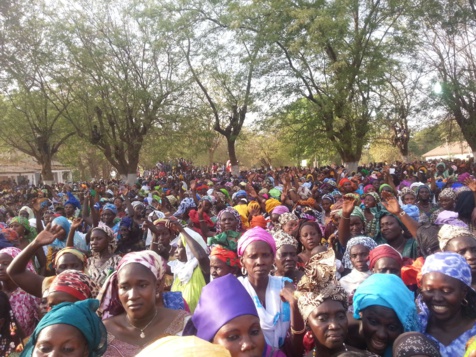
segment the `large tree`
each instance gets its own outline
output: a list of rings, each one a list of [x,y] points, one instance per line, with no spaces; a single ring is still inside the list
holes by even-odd
[[[476,158],[476,45],[476,9],[474,1],[446,0],[422,1],[422,12],[418,13],[422,26],[421,32],[422,36],[421,57],[438,74],[434,81],[439,82],[442,90],[435,95],[435,100],[444,106],[459,125],[464,136]]]
[[[132,2],[98,2],[91,0],[81,0],[75,8],[63,8],[55,14],[51,15],[56,21],[64,49],[64,60],[70,64],[71,69],[63,78],[71,90],[77,105],[67,110],[68,117],[79,135],[98,147],[120,174],[131,182],[135,180],[142,146],[151,127],[161,128],[172,116],[167,110],[169,104],[175,100],[179,90],[180,58],[174,50],[174,43],[162,33],[155,31],[156,23],[161,21],[160,15],[153,20],[143,13],[143,4]]]

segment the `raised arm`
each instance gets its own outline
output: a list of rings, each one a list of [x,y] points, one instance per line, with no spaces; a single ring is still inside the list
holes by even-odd
[[[350,216],[354,209],[356,205],[356,201],[353,197],[343,196],[342,215],[340,219],[338,229],[338,237],[340,244],[344,247],[346,247],[348,241],[351,237],[350,228]]]
[[[391,213],[398,217],[405,226],[409,231],[411,233],[412,237],[416,237],[418,228],[418,222],[416,221],[406,214],[400,206],[396,197],[389,193],[384,191],[382,194],[383,201],[382,202],[383,206]]]

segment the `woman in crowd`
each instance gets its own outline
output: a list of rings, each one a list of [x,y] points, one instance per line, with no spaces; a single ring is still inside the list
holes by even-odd
[[[426,185],[422,184],[418,186],[416,193],[416,197],[417,201],[416,204],[420,211],[420,214],[424,214],[428,217],[430,217],[433,212],[436,208],[436,207],[431,201],[432,197],[432,193],[430,188]]]
[[[7,295],[4,291],[0,291],[0,355],[3,356],[8,357],[14,354],[17,349],[23,349],[23,341],[22,343],[24,337],[23,332],[19,328],[17,323]]]
[[[299,218],[293,213],[284,213],[279,216],[279,226],[278,230],[282,230],[286,233],[294,237],[297,237],[299,230]]]
[[[120,255],[124,255],[130,252],[140,251],[145,249],[144,242],[142,238],[142,230],[139,229],[138,225],[136,225],[131,217],[127,216],[124,216],[119,223],[119,229],[117,237],[117,244],[116,253]]]
[[[224,248],[218,245],[212,248],[210,255],[210,278],[211,280],[225,276],[225,275],[232,274],[236,276],[240,273],[241,264],[236,252],[229,249]]]
[[[341,218],[339,222],[338,231],[338,239],[340,244],[345,247],[349,239],[359,236],[363,235],[365,231],[365,217],[363,212],[357,205],[359,201],[354,194],[348,194],[343,197],[342,209],[340,213]]]
[[[400,253],[389,245],[387,244],[382,244],[370,251],[369,256],[369,268],[373,273],[390,274],[401,276],[401,269],[403,265],[403,259]]]
[[[101,357],[106,349],[106,330],[100,319],[96,314],[98,306],[97,300],[90,299],[74,303],[63,303],[54,307],[40,322],[30,338],[21,356],[23,357],[38,356],[64,356]]]
[[[375,192],[370,192],[363,195],[365,210],[364,208],[365,226],[365,231],[371,238],[377,234],[376,229],[376,225],[377,227],[375,216],[373,212],[377,206],[380,202],[380,196]]]
[[[433,341],[424,335],[418,332],[407,332],[402,334],[394,341],[393,348],[393,357],[409,357],[413,356],[428,357],[441,357],[438,345]]]
[[[476,334],[476,293],[471,287],[471,268],[461,255],[450,252],[441,252],[428,256],[422,268],[421,293],[417,300],[419,309],[419,316],[421,327],[421,331],[433,340],[438,343],[442,357],[464,356],[466,342]]]
[[[242,233],[242,224],[240,216],[238,212],[234,208],[228,207],[227,208],[219,212],[217,216],[217,221],[216,225],[217,233],[215,236],[208,238],[207,242],[209,246],[219,245],[223,247],[232,251],[236,252],[237,248],[237,243]]]
[[[372,238],[364,236],[359,236],[349,240],[347,244],[343,259],[344,268],[351,269],[350,273],[342,277],[339,281],[341,285],[349,296],[352,296],[353,292],[357,289],[360,284],[370,276],[372,272],[369,268],[368,262],[369,258],[369,253],[378,246]]]
[[[290,278],[269,276],[276,252],[276,244],[271,234],[258,226],[245,232],[238,242],[238,254],[246,276],[238,278],[254,301],[260,320],[260,324],[264,334],[266,342],[273,348],[282,348],[289,330],[291,327],[291,344],[290,349],[299,354],[302,335],[305,331],[304,324],[297,306],[297,302],[292,293],[293,289]]]
[[[157,298],[162,292],[163,280],[166,268],[165,261],[155,252],[149,250],[140,252],[133,252],[124,256],[119,263],[116,272],[112,273],[105,283],[99,298],[101,302],[100,313],[104,319],[104,323],[108,332],[108,348],[104,356],[108,357],[127,356],[133,356],[147,345],[162,337],[169,335],[181,335],[189,314],[182,310],[171,310],[157,303]]]
[[[292,280],[295,285],[297,284],[303,275],[302,271],[297,269],[298,256],[297,252],[298,244],[296,239],[283,231],[279,231],[272,234],[276,244],[275,268],[274,276],[283,276]]]
[[[380,356],[391,356],[392,347],[393,343],[398,336],[404,332],[414,331],[418,331],[419,327],[413,293],[406,287],[401,279],[395,275],[391,274],[373,274],[358,287],[353,297],[354,319],[361,320],[361,325],[358,329],[359,335],[348,341],[356,344],[359,339],[363,339],[367,350]]]
[[[302,245],[302,250],[298,256],[298,260],[302,265],[306,264],[309,260],[312,254],[312,250],[317,246],[321,245],[322,237],[322,232],[319,226],[316,222],[307,221],[302,223],[299,229],[298,235],[300,244]],[[283,231],[284,234],[288,234],[286,233]],[[293,238],[290,234],[289,236]]]
[[[39,319],[38,313],[39,299],[31,295],[18,286],[9,276],[7,273],[7,267],[11,264],[12,260],[20,254],[20,249],[13,247],[1,249],[0,252],[0,276],[1,288],[7,295],[15,318],[18,324],[25,336],[29,336],[33,331]],[[30,261],[27,266],[28,271],[32,274],[36,274],[33,266]]]
[[[230,351],[232,357],[239,357],[245,354],[254,356],[277,357],[286,357],[282,352],[267,345],[260,324],[258,313],[252,299],[244,287],[233,275],[229,274],[208,284],[203,290],[192,320],[195,327],[197,336],[207,341],[224,346]],[[220,314],[215,314],[216,310],[220,310]]]
[[[322,196],[321,201],[321,206],[324,212],[324,223],[323,221],[324,226],[325,226],[330,223],[331,219],[330,215],[331,211],[331,207],[335,202],[334,198],[330,195],[326,194]]]

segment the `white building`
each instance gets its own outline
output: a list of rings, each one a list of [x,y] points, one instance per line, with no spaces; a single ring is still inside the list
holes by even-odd
[[[457,142],[447,143],[439,146],[422,155],[425,160],[429,161],[437,159],[464,159],[466,160],[473,157],[473,153],[471,148],[466,141]]]

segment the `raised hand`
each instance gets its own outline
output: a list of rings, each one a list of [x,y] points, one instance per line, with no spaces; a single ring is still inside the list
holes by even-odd
[[[81,225],[83,221],[83,219],[79,217],[74,219],[71,225],[71,229],[77,230]]]
[[[395,215],[398,215],[402,210],[400,206],[396,197],[389,192],[385,191],[382,191],[382,203],[387,210],[391,213]]]
[[[471,191],[475,192],[476,190],[476,180],[471,178],[466,178],[468,179],[464,180],[464,184],[471,189]]]
[[[350,216],[350,215],[354,209],[357,203],[354,197],[349,196],[345,196],[343,197],[342,212],[343,216],[347,216],[346,217]]]
[[[35,240],[40,246],[43,246],[51,244],[57,237],[61,230],[61,227],[54,225],[48,224],[46,228],[38,234]]]

